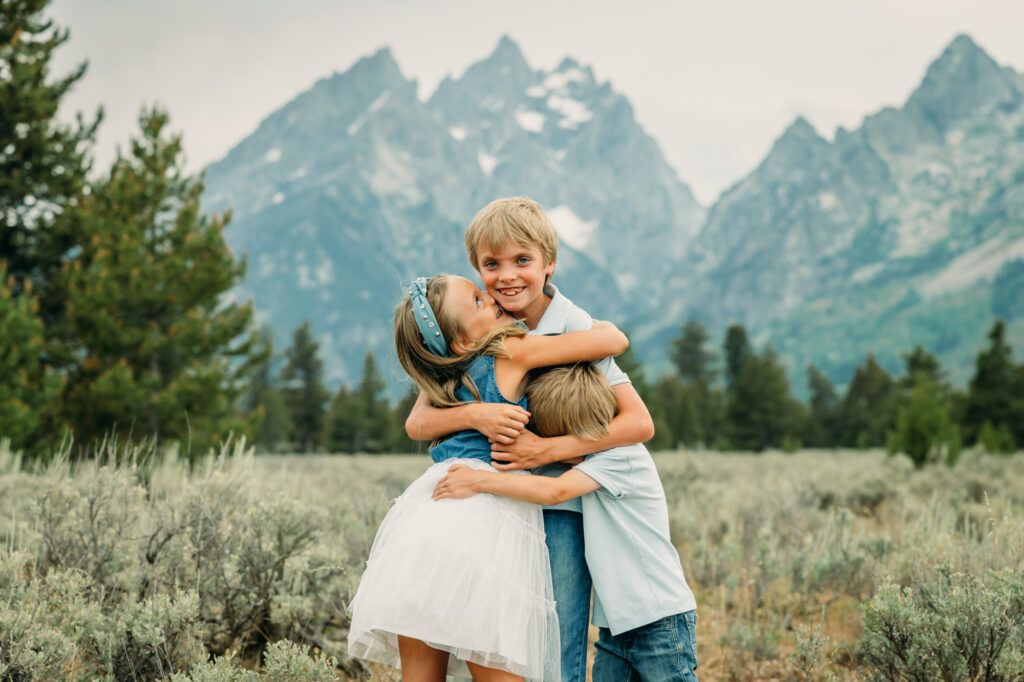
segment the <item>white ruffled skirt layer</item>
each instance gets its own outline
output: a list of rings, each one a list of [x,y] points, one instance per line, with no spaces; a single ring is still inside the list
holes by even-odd
[[[467,662],[504,670],[531,680],[558,682],[560,678],[560,645],[541,507],[483,493],[461,500],[431,500],[433,489],[453,463],[494,471],[490,465],[476,459],[454,459],[432,465],[393,504],[379,528],[365,570],[350,608],[352,615],[348,644],[350,655],[399,667],[398,635],[414,638],[450,653],[448,675],[470,678]]]

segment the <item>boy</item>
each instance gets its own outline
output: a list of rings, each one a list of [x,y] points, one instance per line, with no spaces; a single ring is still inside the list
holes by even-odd
[[[553,504],[582,495],[587,560],[593,576],[595,595],[593,622],[600,628],[593,674],[594,682],[641,680],[657,682],[696,681],[695,599],[685,580],[676,551],[670,542],[667,507],[664,492],[653,461],[642,444],[588,456],[584,462],[557,478],[508,475],[453,465],[435,488],[433,499],[458,499],[484,492],[538,504]],[[535,428],[543,435],[599,433],[615,406],[609,385],[600,373],[588,364],[555,368],[532,380],[527,391]]]
[[[557,255],[557,233],[547,217],[533,200],[517,197],[494,201],[479,212],[465,233],[469,261],[480,274],[485,289],[508,312],[521,319],[533,333],[554,334],[590,329],[592,318],[566,298],[550,283]],[[477,430],[491,438],[496,458],[513,463],[496,467],[509,470],[530,468],[545,476],[559,476],[570,468],[564,461],[621,446],[643,442],[653,437],[653,423],[645,405],[625,375],[610,358],[595,363],[608,378],[615,396],[617,415],[608,425],[607,435],[595,441],[569,435],[543,439],[524,429],[530,414],[515,406],[477,403],[442,409],[432,407],[421,393],[406,422],[407,435],[416,440],[433,440],[460,430]],[[577,497],[544,509],[544,519],[562,647],[562,677],[565,682],[584,682],[586,675],[586,651],[591,581],[584,550],[583,505]]]

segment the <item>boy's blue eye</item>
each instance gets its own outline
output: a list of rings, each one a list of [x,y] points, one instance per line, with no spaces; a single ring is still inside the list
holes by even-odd
[[[496,266],[496,262],[494,261],[487,261],[484,265],[484,267],[488,268],[492,268]]]
[[[518,258],[518,263],[522,265],[529,263],[531,259],[530,258],[525,256],[522,256]]]

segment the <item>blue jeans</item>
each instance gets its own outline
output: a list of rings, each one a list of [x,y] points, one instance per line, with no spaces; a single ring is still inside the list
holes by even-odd
[[[698,682],[694,671],[697,667],[695,627],[697,616],[695,611],[691,611],[667,617],[641,627],[612,636],[607,628],[600,628],[595,662],[593,668],[593,682]]]
[[[563,682],[584,682],[586,678],[586,665],[587,637],[592,580],[585,560],[582,513],[562,510],[544,510],[543,514],[547,545],[549,554],[561,643],[561,678]]]

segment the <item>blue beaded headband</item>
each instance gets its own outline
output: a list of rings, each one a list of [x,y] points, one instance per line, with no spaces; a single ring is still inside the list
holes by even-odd
[[[441,332],[433,311],[427,299],[427,278],[420,277],[412,282],[409,290],[414,313],[421,336],[427,349],[436,355],[444,357],[448,356],[447,344]]]

